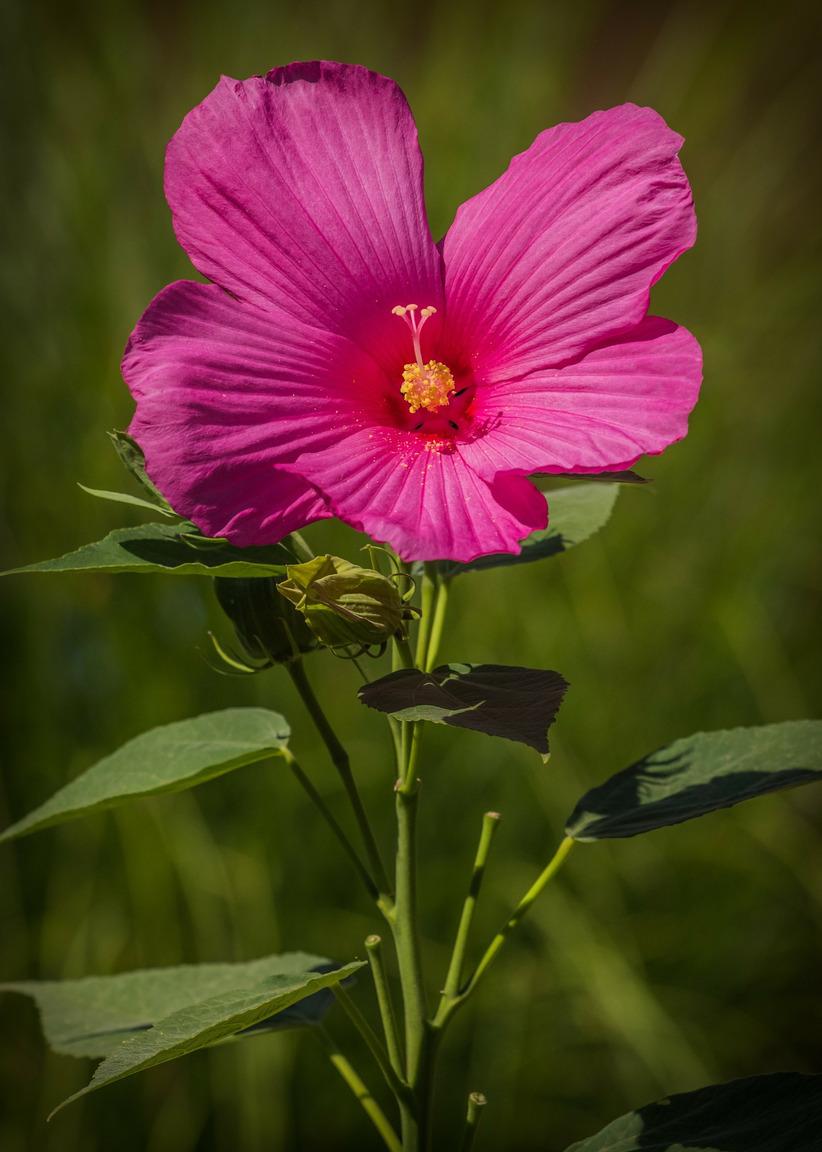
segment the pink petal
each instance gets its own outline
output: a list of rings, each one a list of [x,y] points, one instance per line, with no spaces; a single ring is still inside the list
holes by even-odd
[[[535,530],[546,526],[547,512],[544,497],[523,477],[502,473],[486,483],[463,460],[461,446],[386,427],[370,427],[342,434],[337,444],[320,453],[303,453],[293,467],[326,494],[334,514],[374,538],[389,543],[404,560],[451,559],[464,562],[490,552],[520,552],[519,542]]]
[[[558,369],[547,369],[513,381],[489,385],[478,391],[475,417],[477,427],[486,430],[462,450],[466,459],[480,474],[488,476],[502,468],[549,472],[620,470],[646,454],[656,454],[686,435],[688,416],[697,400],[701,379],[701,351],[698,343],[687,330],[659,317],[647,317],[633,332],[591,352],[574,363]]]
[[[696,224],[688,182],[676,155],[683,142],[652,109],[627,105],[595,113],[580,123],[561,124],[540,134],[529,150],[515,157],[503,177],[461,207],[443,243],[449,322],[454,343],[471,349],[477,379],[498,380],[566,363],[592,347],[637,325],[648,310],[649,290],[669,265],[695,241]]]
[[[404,95],[394,82],[362,67],[326,62],[296,63],[242,82],[226,78],[186,118],[169,145],[166,164],[166,192],[179,241],[199,271],[238,297],[265,307],[273,303],[298,318],[362,342],[379,359],[384,332],[395,347],[397,319],[389,314],[396,304],[442,305],[441,258],[430,236],[424,204],[422,162],[414,121]]]
[[[123,374],[138,404],[130,430],[145,452],[148,474],[179,514],[189,517],[208,535],[225,535],[240,546],[269,543],[310,521],[330,515],[327,504],[310,483],[281,468],[307,447],[317,449],[335,443],[338,423],[362,420],[374,398],[368,387],[357,388],[356,382],[369,367],[358,351],[343,338],[307,326],[272,310],[266,311],[238,302],[213,285],[178,281],[156,296],[132,335],[123,360]]]

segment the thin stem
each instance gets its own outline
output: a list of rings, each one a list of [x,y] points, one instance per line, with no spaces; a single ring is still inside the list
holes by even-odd
[[[312,1030],[319,1040],[332,1064],[356,1097],[382,1139],[389,1152],[402,1152],[401,1143],[392,1125],[361,1078],[322,1025],[316,1025]]]
[[[388,714],[386,717],[391,735],[394,752],[396,772],[396,777],[398,777],[403,763],[402,755],[402,732],[401,723]]]
[[[386,718],[391,735],[394,753],[397,774],[399,773],[401,761],[401,725],[393,716],[386,714]],[[358,658],[352,658],[353,663],[365,683],[371,683],[370,678],[362,664]]]
[[[369,1023],[354,1001],[341,984],[332,986],[332,991],[338,1003],[363,1038],[382,1074],[398,1101],[410,1101],[411,1095],[409,1086],[398,1074],[391,1065],[387,1052]]]
[[[432,621],[436,584],[430,565],[426,564],[422,580],[421,597],[421,616],[418,628],[416,645],[415,662],[418,668],[424,669],[426,665],[426,656]]]
[[[494,833],[499,825],[500,815],[495,812],[488,812],[484,816],[467,896],[464,903],[442,996],[445,1001],[458,996],[465,955],[473,919]]]
[[[547,885],[559,870],[573,847],[575,841],[569,837],[565,837],[547,866],[519,902],[503,927],[492,940],[479,962],[472,976],[461,992],[458,1000],[462,1001],[470,996],[508,938]]]
[[[391,888],[372,829],[353,776],[348,755],[330,724],[307,678],[302,661],[297,660],[287,666],[295,686],[315,724],[342,782],[352,807],[363,841],[369,863],[380,893],[391,896]]]
[[[488,812],[484,816],[469,887],[462,910],[445,984],[436,1013],[429,1026],[426,1047],[425,1070],[427,1081],[423,1095],[425,1105],[422,1110],[430,1118],[434,1115],[431,1100],[434,1083],[434,1069],[438,1051],[444,1028],[451,1014],[461,1002],[459,991],[464,960],[475,911],[493,838],[501,818],[497,812]],[[469,1138],[469,1131],[467,1127],[465,1139]]]
[[[294,549],[300,559],[304,562],[309,561],[314,558],[314,553],[303,536],[298,531],[293,531],[290,535],[291,542],[293,543]]]
[[[282,753],[294,775],[319,811],[351,861],[371,897],[377,900],[379,893],[376,883],[342,827],[336,819],[315,787],[292,754],[287,749]]]
[[[399,637],[395,637],[395,642],[396,650],[400,660],[400,668],[414,668],[414,657],[411,651],[410,645],[406,637],[403,636]]]
[[[445,622],[448,603],[449,583],[446,579],[439,578],[437,586],[434,616],[427,648],[424,670],[429,672],[435,667]]]
[[[416,851],[415,836],[418,796],[416,791],[408,793],[398,789],[396,793],[396,807],[398,830],[396,872],[396,901],[389,921],[394,934],[403,1000],[405,1032],[405,1060],[406,1080],[416,1089],[422,1049],[426,1033],[426,1006],[417,921],[416,894]]]
[[[402,1076],[403,1064],[399,1044],[395,1013],[390,988],[385,970],[381,936],[371,935],[364,940],[378,1003],[388,1056],[391,1064],[398,1076]]]
[[[470,1152],[474,1144],[477,1128],[484,1108],[487,1102],[485,1096],[477,1091],[469,1094],[464,1132],[460,1145],[460,1152]]]
[[[419,781],[416,775],[416,768],[422,736],[422,722],[417,721],[404,724],[403,757],[405,766],[398,788],[404,793],[409,794],[416,791],[419,785]]]
[[[424,1152],[428,1139],[428,1108],[430,1100],[431,1034],[427,1021],[427,1011],[417,919],[416,826],[418,799],[417,761],[422,724],[402,722],[401,727],[401,750],[395,795],[397,826],[396,874],[396,899],[387,917],[394,939],[402,993],[405,1047],[404,1074],[414,1094],[415,1110],[402,1110],[402,1138],[404,1152]],[[396,641],[393,651],[401,667],[414,668],[414,658],[407,640],[403,638]]]

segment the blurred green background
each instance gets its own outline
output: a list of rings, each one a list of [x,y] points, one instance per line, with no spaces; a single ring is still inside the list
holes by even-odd
[[[551,765],[513,745],[431,728],[424,758],[422,912],[432,989],[438,988],[482,811],[504,813],[479,919],[481,936],[492,931],[550,853],[580,791],[654,747],[695,730],[819,714],[819,540],[822,457],[819,446],[820,22],[818,5],[718,3],[378,3],[152,2],[49,3],[3,0],[2,10],[2,159],[3,567],[60,553],[139,516],[83,495],[74,482],[118,488],[123,478],[104,432],[128,424],[131,407],[117,364],[131,326],[156,290],[191,271],[173,237],[160,186],[164,146],[186,111],[209,92],[221,71],[241,78],[295,58],[329,57],[361,62],[395,77],[406,89],[421,128],[433,231],[444,232],[458,203],[494,179],[543,126],[628,99],[653,105],[682,133],[700,220],[700,241],[655,290],[654,309],[689,326],[705,345],[706,385],[687,440],[642,470],[656,479],[650,490],[624,490],[607,530],[569,555],[523,570],[468,576],[456,587],[445,658],[518,662],[560,669],[573,683],[554,733]],[[822,913],[822,790],[804,789],[632,841],[580,848],[450,1036],[437,1112],[450,1149],[468,1088],[490,1096],[478,1146],[510,1150],[560,1149],[635,1104],[709,1081],[783,1068],[819,1071]],[[290,777],[269,766],[247,769],[199,790],[42,833],[0,854],[1,978],[65,977],[298,948],[349,959],[377,924],[337,849]],[[2,586],[3,703],[7,711],[0,825],[23,813],[95,759],[142,729],[228,704],[267,703],[290,717],[299,754],[341,813],[341,791],[285,677],[276,671],[245,682],[218,677],[205,664],[206,629],[218,619],[207,582],[164,577],[40,577],[7,579]],[[283,1034],[188,1058],[108,1089],[44,1124],[47,1110],[88,1078],[88,1065],[45,1053],[32,1006],[15,996],[0,1002],[0,1145],[4,1152],[189,1152],[377,1148],[367,1123],[309,1035]],[[387,841],[391,826],[389,747],[380,721],[351,702],[357,678],[349,665],[321,655],[309,667],[352,756],[368,803]],[[358,540],[345,529],[321,526],[310,539],[351,555]]]

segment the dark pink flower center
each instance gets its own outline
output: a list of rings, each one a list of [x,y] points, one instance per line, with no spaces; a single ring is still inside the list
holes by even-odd
[[[469,421],[468,412],[474,393],[473,382],[459,373],[455,374],[447,364],[437,359],[424,360],[421,345],[421,332],[428,319],[438,311],[432,305],[421,309],[415,304],[393,307],[392,314],[405,321],[411,333],[415,361],[403,363],[400,391],[408,410],[400,408],[398,413],[403,426],[433,437],[450,441],[461,431],[465,431]]]

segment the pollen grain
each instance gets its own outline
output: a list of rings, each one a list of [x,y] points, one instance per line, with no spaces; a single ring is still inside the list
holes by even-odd
[[[430,359],[426,364],[410,363],[405,364],[403,370],[403,382],[400,390],[407,403],[412,414],[422,409],[433,412],[448,405],[455,390],[454,378],[449,368],[443,363]]]

